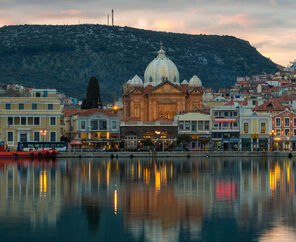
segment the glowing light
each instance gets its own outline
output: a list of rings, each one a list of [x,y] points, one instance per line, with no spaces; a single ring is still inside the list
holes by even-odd
[[[141,164],[139,160],[138,163],[138,179],[141,179]]]
[[[276,165],[273,171],[272,169],[270,172],[270,188],[273,192],[276,188],[277,182],[281,181],[280,180],[280,173],[281,171],[279,165]]]
[[[109,186],[110,178],[111,162],[109,160],[107,163],[107,175],[106,180],[107,182],[107,186]]]
[[[40,197],[47,197],[47,172],[45,171],[40,171]]]
[[[234,120],[216,120],[217,123],[233,123],[237,121]]]
[[[118,197],[117,190],[114,190],[114,214],[117,215],[118,209]]]
[[[113,108],[114,111],[116,111],[120,108],[116,105],[114,105]]]
[[[156,136],[157,135],[160,135],[162,133],[159,131],[155,131]]]

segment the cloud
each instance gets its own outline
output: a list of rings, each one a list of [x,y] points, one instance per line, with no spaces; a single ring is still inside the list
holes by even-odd
[[[295,47],[295,40],[296,33],[294,29],[296,25],[295,12],[296,4],[296,0],[176,0],[75,0],[53,0],[49,1],[41,0],[0,0],[0,25],[17,24],[64,24],[95,23],[106,24],[106,17],[109,12],[109,15],[113,7],[115,10],[115,24],[125,26],[125,25],[134,27],[164,31],[197,34],[210,34],[231,35],[248,40],[252,44],[263,54],[269,57],[280,64],[285,65],[295,58],[296,54]]]

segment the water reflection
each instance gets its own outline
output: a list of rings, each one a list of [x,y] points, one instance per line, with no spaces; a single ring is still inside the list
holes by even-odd
[[[0,161],[0,232],[7,231],[5,239],[12,240],[19,235],[15,232],[25,225],[30,225],[23,235],[25,239],[34,239],[36,233],[43,234],[42,240],[51,240],[51,234],[62,239],[92,239],[99,238],[110,241],[219,241],[269,241],[271,237],[276,237],[278,241],[295,240],[295,205],[294,185],[296,166],[293,160],[232,159],[223,160],[195,159],[193,160],[180,161],[100,160],[93,161],[65,160],[54,162],[26,161]]]

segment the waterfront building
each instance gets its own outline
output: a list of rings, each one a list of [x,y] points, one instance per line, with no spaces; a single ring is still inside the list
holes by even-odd
[[[239,137],[240,133],[239,118],[239,106],[233,106],[219,106],[211,108],[212,126],[212,141],[214,149],[221,149],[226,151],[231,150],[239,150]]]
[[[271,113],[258,113],[254,112],[250,109],[241,108],[240,113],[240,145],[241,145],[240,149],[243,151],[255,151],[259,150],[261,151],[265,150],[265,151],[269,150],[270,144],[270,134],[272,126],[271,121]]]
[[[124,119],[128,119],[133,118],[145,122],[152,122],[157,119],[161,118],[174,119],[175,115],[180,113],[180,111],[190,111],[197,108],[202,110],[203,104],[203,89],[201,80],[197,76],[193,76],[189,82],[185,80],[180,84],[179,72],[175,64],[166,56],[165,52],[161,47],[156,58],[147,66],[144,76],[144,83],[138,75],[123,85],[123,101]]]
[[[65,110],[66,122],[65,128],[66,133],[70,139],[80,138],[82,143],[82,148],[104,148],[108,150],[111,149],[118,149],[120,141],[120,118],[116,111],[109,109],[98,109],[95,108],[91,109],[85,109],[69,110]]]
[[[191,136],[192,140],[190,144],[190,148],[195,149],[209,149],[211,144],[211,136],[212,120],[209,112],[204,111],[200,110],[195,110],[197,111],[192,111],[187,113],[183,113],[176,116],[176,119],[178,123],[178,134],[187,134]]]
[[[131,149],[136,149],[144,139],[150,139],[156,144],[158,148],[162,149],[170,147],[176,139],[177,131],[177,124],[174,120],[176,114],[186,111],[203,108],[203,89],[201,80],[196,76],[192,77],[189,82],[185,80],[180,83],[179,71],[176,66],[166,55],[165,51],[161,47],[156,58],[147,66],[144,75],[144,81],[137,75],[123,85],[122,97],[123,103],[123,118],[121,124],[121,131],[122,137],[126,142],[126,148]]]
[[[296,113],[287,109],[283,111],[273,115],[272,118],[272,129],[271,133],[272,143],[272,149],[278,151],[285,151],[296,150]]]
[[[57,96],[57,91],[54,89],[30,89],[28,93],[24,96],[4,96],[0,97],[0,138],[7,144],[10,149],[16,149],[19,141],[59,141],[61,136],[61,126],[62,106]]]

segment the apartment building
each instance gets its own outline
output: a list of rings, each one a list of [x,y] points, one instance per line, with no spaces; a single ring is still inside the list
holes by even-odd
[[[62,106],[57,96],[57,91],[54,89],[31,89],[27,95],[15,97],[8,96],[10,97],[4,96],[0,97],[0,139],[13,150],[17,148],[18,141],[59,141],[61,136],[61,128]]]

